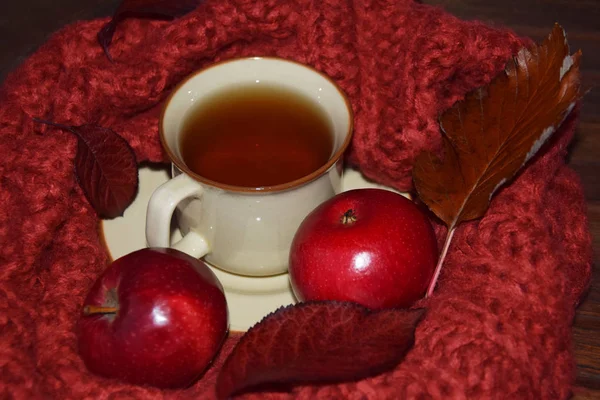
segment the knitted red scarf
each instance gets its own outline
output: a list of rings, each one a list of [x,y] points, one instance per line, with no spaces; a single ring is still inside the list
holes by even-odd
[[[105,20],[77,23],[57,33],[5,81],[0,96],[0,243],[0,331],[0,364],[4,394],[16,398],[109,398],[114,399],[211,398],[217,370],[236,339],[230,339],[215,364],[197,384],[183,391],[163,391],[103,379],[88,373],[77,354],[75,324],[87,290],[106,265],[107,255],[98,232],[98,220],[74,179],[73,164],[77,140],[70,134],[33,124],[32,116],[75,125],[94,122],[118,131],[133,146],[139,161],[165,161],[157,136],[157,118],[161,102],[183,77],[206,64],[236,56],[275,55],[311,65],[335,79],[349,95],[355,112],[355,138],[348,159],[374,180],[402,189],[410,188],[412,159],[424,148],[435,149],[441,144],[437,115],[472,89],[489,81],[523,42],[512,33],[473,22],[463,22],[435,8],[407,0],[387,1],[350,0],[340,1],[208,0],[193,13],[172,22],[131,20],[120,25],[111,48],[114,64],[109,61],[95,39]],[[394,371],[357,382],[337,385],[296,387],[291,393],[249,394],[250,398],[447,399],[519,398],[552,399],[568,397],[574,377],[570,328],[576,304],[590,278],[591,246],[580,179],[563,162],[576,122],[575,116],[567,120],[552,142],[513,182],[496,196],[485,218],[459,227],[434,296],[424,302],[429,312],[417,329],[415,347]]]

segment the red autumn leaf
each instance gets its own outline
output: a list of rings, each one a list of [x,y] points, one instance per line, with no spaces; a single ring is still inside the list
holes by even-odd
[[[487,210],[492,197],[498,189],[511,180],[538,151],[563,122],[579,99],[580,78],[579,67],[581,52],[570,55],[565,33],[559,25],[555,26],[549,37],[540,45],[522,49],[507,65],[504,72],[500,74],[486,87],[474,91],[443,114],[440,121],[443,132],[444,156],[443,161],[434,154],[426,152],[418,157],[413,168],[413,179],[419,198],[449,227],[449,233],[427,294],[431,295],[455,229],[462,222],[482,217]]]
[[[95,125],[69,126],[36,119],[35,121],[69,131],[77,136],[78,144],[76,156],[74,161],[77,180],[89,202],[101,218],[114,218],[122,215],[125,210],[133,201],[137,193],[138,183],[138,170],[135,154],[127,142],[113,130]]]
[[[225,362],[220,372],[217,383],[217,395],[222,400],[236,393],[264,384],[317,383],[355,380],[380,373],[397,365],[412,346],[416,326],[424,314],[424,309],[409,310],[391,309],[372,311],[354,303],[328,302],[323,301],[302,303],[282,308],[266,317],[243,336]]]
[[[102,27],[97,36],[99,42],[109,59],[111,59],[109,51],[109,47],[116,29],[120,22],[128,18],[137,18],[173,19],[184,15],[192,11],[200,4],[202,0],[123,0],[110,21]]]

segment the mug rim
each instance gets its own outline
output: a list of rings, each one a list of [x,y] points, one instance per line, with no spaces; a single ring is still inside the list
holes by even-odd
[[[331,168],[342,158],[352,139],[353,133],[353,112],[350,101],[345,93],[337,83],[327,75],[310,66],[296,61],[274,56],[251,56],[228,59],[213,63],[193,72],[176,85],[166,99],[159,118],[159,137],[161,144],[169,159],[178,169],[197,181],[204,184],[232,192],[253,193],[280,192],[301,186],[314,180],[321,176]],[[345,103],[348,115],[348,127],[344,141],[339,148],[329,159],[326,163],[311,173],[302,177],[289,182],[270,186],[250,187],[231,185],[208,179],[194,172],[174,154],[167,144],[163,127],[164,117],[174,95],[189,81],[198,75],[208,70],[228,63],[244,61],[257,59],[279,61],[296,65],[307,69],[319,75],[331,83]]]

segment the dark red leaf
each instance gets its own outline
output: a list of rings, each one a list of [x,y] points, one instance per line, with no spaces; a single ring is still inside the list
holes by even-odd
[[[101,218],[114,218],[122,215],[125,210],[133,201],[137,193],[138,183],[138,170],[135,154],[127,142],[113,130],[95,125],[69,126],[36,119],[35,121],[69,131],[76,135],[78,139],[77,153],[74,161],[76,177],[89,202]]]
[[[110,59],[109,47],[118,24],[125,19],[133,17],[164,19],[173,19],[184,15],[192,11],[200,4],[202,0],[123,0],[110,21],[102,27],[97,36],[100,44],[109,58]]]
[[[336,382],[354,380],[377,374],[394,367],[401,361],[414,342],[414,331],[423,314],[425,309],[408,310],[392,309],[373,311],[353,303],[324,302],[308,302],[282,308],[266,317],[243,336],[223,365],[217,381],[217,395],[221,400],[243,390],[264,384]]]

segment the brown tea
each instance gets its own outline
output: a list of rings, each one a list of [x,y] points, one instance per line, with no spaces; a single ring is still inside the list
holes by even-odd
[[[180,145],[183,161],[194,172],[208,179],[225,184],[248,187],[261,187],[282,184],[301,178],[317,170],[329,160],[333,149],[333,137],[330,121],[319,106],[299,93],[285,88],[267,85],[263,83],[232,87],[207,98],[189,110],[184,121]]]

